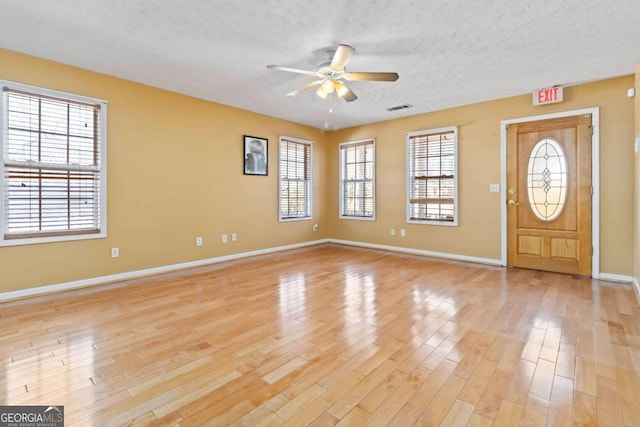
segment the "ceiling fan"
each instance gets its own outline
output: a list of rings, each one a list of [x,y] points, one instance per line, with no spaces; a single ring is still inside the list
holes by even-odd
[[[331,50],[327,51],[327,58],[318,64],[316,71],[311,71],[276,65],[268,65],[267,68],[317,77],[318,79],[301,88],[288,93],[287,96],[294,96],[315,87],[319,87],[316,94],[325,100],[334,90],[338,96],[348,102],[355,101],[358,97],[346,84],[343,80],[352,81],[396,81],[399,77],[398,73],[388,72],[349,72],[344,69],[356,50],[352,47],[345,44],[340,44],[335,51]]]

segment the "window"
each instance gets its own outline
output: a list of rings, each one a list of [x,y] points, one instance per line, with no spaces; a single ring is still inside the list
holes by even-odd
[[[375,160],[374,139],[344,143],[340,144],[340,217],[354,219],[374,219],[375,199]]]
[[[457,225],[457,127],[452,127],[407,133],[407,222],[439,224],[444,225]]]
[[[101,237],[106,236],[105,145],[106,102],[5,82],[0,82],[3,97],[1,111],[2,134],[0,144],[3,160],[0,166],[2,183],[0,190],[2,194],[0,216],[3,227],[0,245],[9,245]]]
[[[279,208],[281,221],[305,219],[310,219],[312,215],[312,170],[311,166],[312,158],[312,142],[281,136],[279,142],[280,155],[279,164],[279,189],[280,199]]]
[[[536,217],[542,221],[550,222],[558,218],[565,207],[567,195],[567,160],[561,145],[556,141],[550,138],[546,138],[539,141],[532,149],[528,163],[527,185],[529,202],[531,208]]]

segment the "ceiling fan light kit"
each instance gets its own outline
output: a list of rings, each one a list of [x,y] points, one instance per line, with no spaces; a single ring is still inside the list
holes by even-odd
[[[275,65],[268,65],[267,68],[313,76],[319,79],[312,82],[301,88],[288,93],[287,96],[294,96],[317,86],[321,86],[317,89],[316,94],[323,99],[327,99],[328,96],[335,91],[338,96],[348,102],[355,101],[358,97],[346,84],[343,80],[354,81],[396,81],[399,77],[397,73],[389,72],[346,72],[345,67],[355,52],[354,48],[345,44],[340,44],[336,50],[327,52],[327,59],[319,63],[316,71],[303,70],[290,67]]]
[[[329,94],[325,91],[324,91],[321,86],[316,92],[317,95],[323,99],[327,99],[327,98]]]

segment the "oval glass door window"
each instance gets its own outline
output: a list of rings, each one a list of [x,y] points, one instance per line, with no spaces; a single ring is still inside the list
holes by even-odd
[[[566,157],[562,148],[555,140],[547,138],[538,142],[534,147],[529,158],[527,183],[529,203],[532,210],[536,217],[543,221],[554,221],[562,212],[566,203],[567,191],[567,164]]]

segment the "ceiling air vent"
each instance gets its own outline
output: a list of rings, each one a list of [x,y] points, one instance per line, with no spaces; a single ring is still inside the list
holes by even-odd
[[[405,109],[411,108],[414,107],[410,104],[404,104],[402,105],[396,106],[388,108],[387,107],[387,111],[391,111],[389,112]]]

